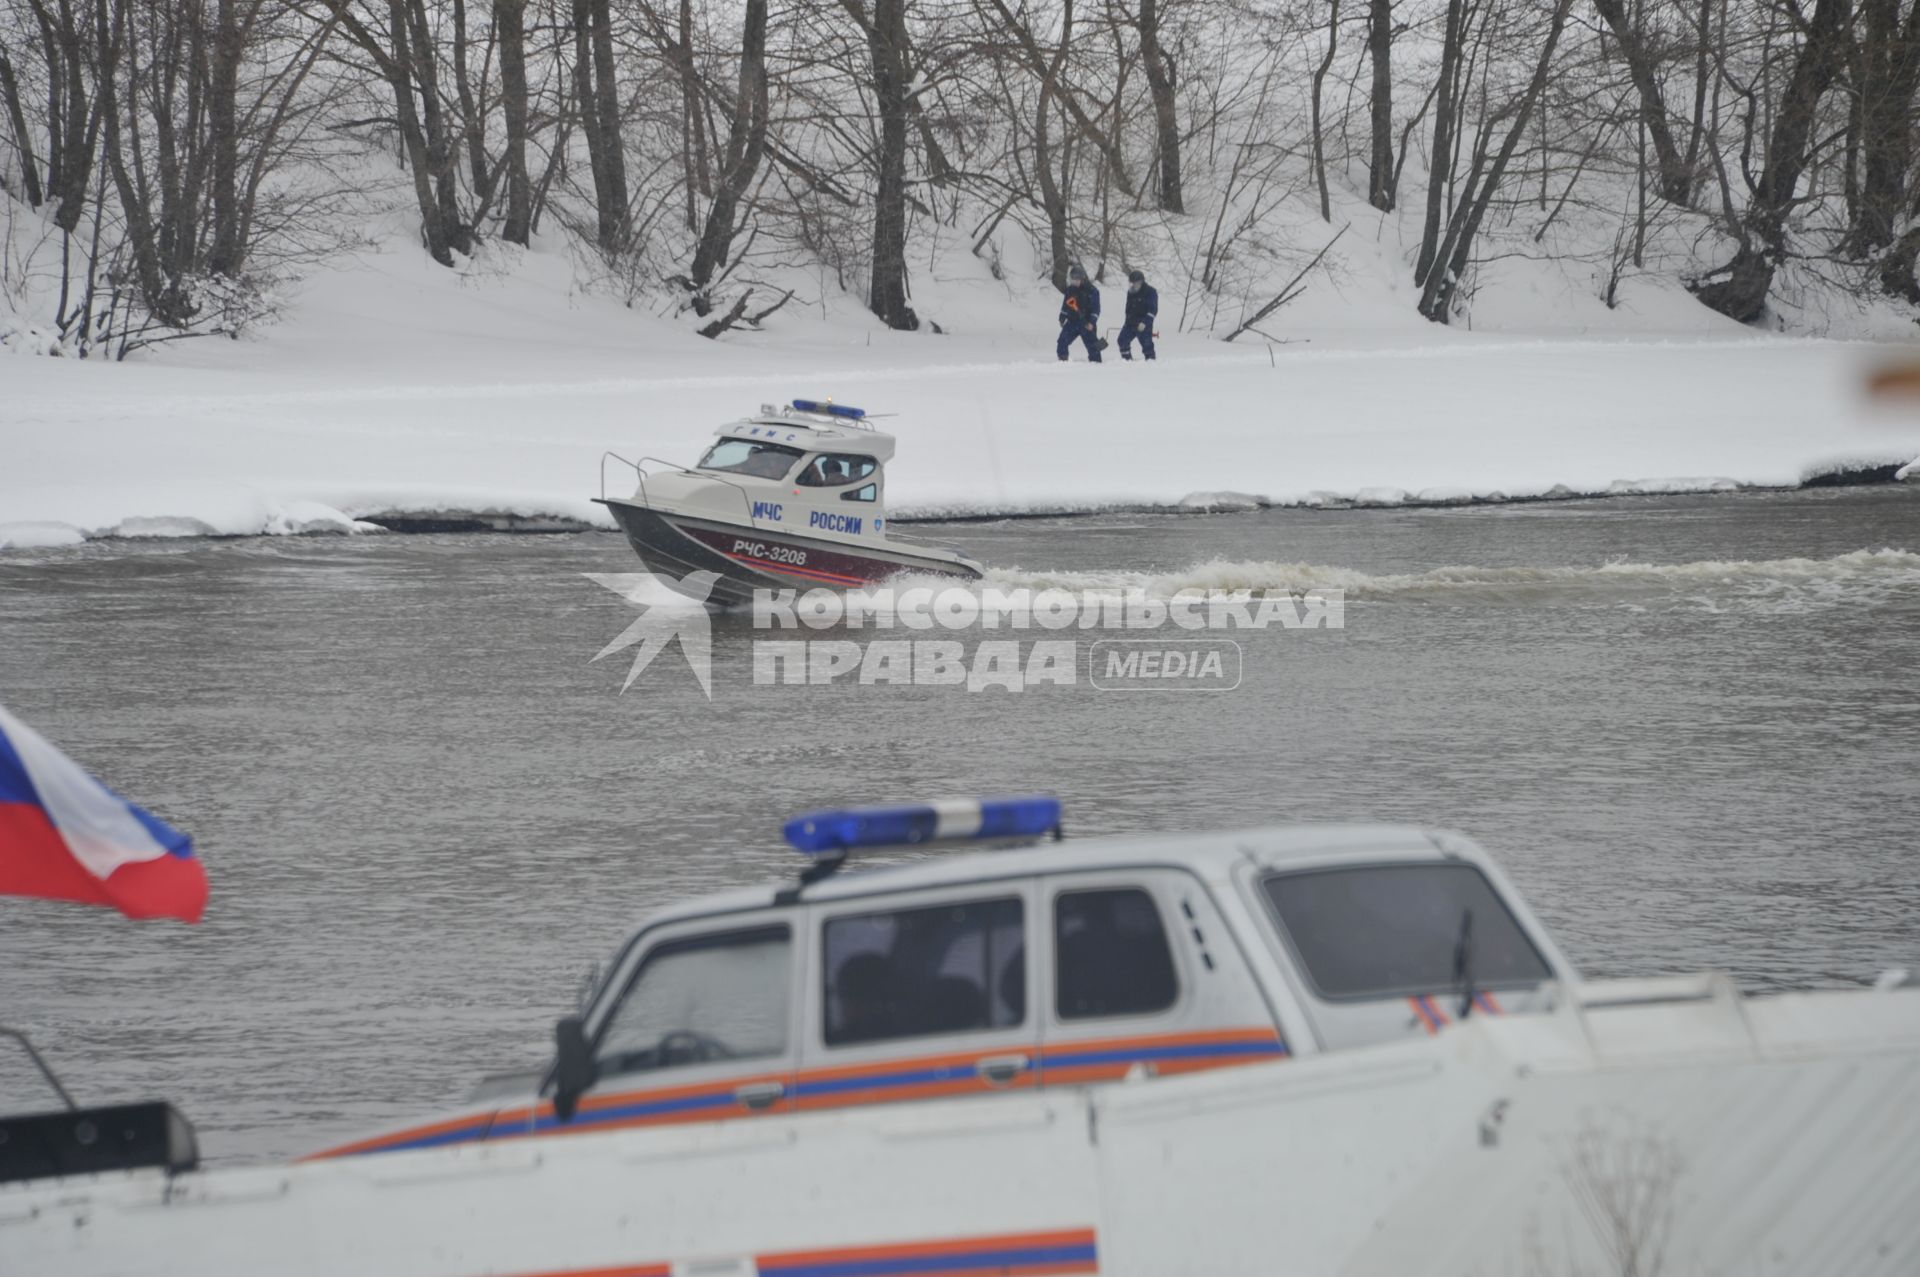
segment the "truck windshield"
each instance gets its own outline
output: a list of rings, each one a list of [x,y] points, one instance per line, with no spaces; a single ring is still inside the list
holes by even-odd
[[[783,479],[792,468],[795,461],[806,454],[802,450],[777,444],[741,439],[724,439],[714,445],[700,462],[698,468],[767,479]]]
[[[1530,986],[1552,978],[1549,967],[1479,868],[1458,862],[1367,866],[1275,874],[1261,883],[1314,991],[1326,999],[1365,999],[1437,992],[1455,987],[1455,954],[1466,914],[1471,911],[1470,965],[1472,984],[1481,990]]]

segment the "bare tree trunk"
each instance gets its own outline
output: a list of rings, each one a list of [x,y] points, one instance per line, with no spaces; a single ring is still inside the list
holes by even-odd
[[[494,19],[498,32],[502,86],[502,107],[506,140],[504,161],[507,190],[507,203],[501,238],[526,247],[530,241],[532,197],[526,158],[529,107],[525,54],[525,0],[494,0]]]
[[[592,19],[592,41],[599,128],[609,188],[606,200],[613,214],[613,229],[616,242],[625,248],[632,235],[622,127],[614,58],[609,0],[590,0]]]
[[[587,144],[596,198],[598,244],[604,251],[615,252],[625,247],[628,236],[628,202],[611,45],[611,20],[608,0],[573,0],[576,96]]]
[[[1713,79],[1711,67],[1713,0],[1700,0],[1695,29],[1695,84],[1694,103],[1687,150],[1683,164],[1689,176],[1699,172],[1700,148],[1707,131],[1706,120],[1709,87]]]
[[[765,147],[768,116],[768,89],[765,59],[768,0],[746,0],[740,75],[726,147],[713,198],[690,271],[690,294],[695,313],[703,317],[713,309],[708,290],[719,268],[725,264],[737,229],[737,209],[758,171]]]
[[[1446,187],[1451,178],[1454,146],[1456,80],[1462,55],[1463,29],[1467,0],[1449,0],[1438,75],[1434,131],[1422,239],[1415,270],[1415,284],[1425,285],[1439,250]]]
[[[152,79],[150,94],[163,206],[158,229],[159,250],[167,270],[178,275],[193,269],[201,249],[203,195],[220,150],[219,132],[223,123],[233,125],[237,136],[237,103],[233,103],[227,122],[215,121],[209,98],[214,95],[215,70],[209,44],[219,39],[218,21],[210,31],[200,11],[191,11],[169,25]],[[217,209],[211,244],[206,246],[210,255],[220,245]],[[185,97],[183,115],[177,98],[183,88]],[[244,234],[236,231],[236,242],[244,243]]]
[[[88,182],[93,169],[101,121],[97,88],[89,97],[87,42],[84,19],[75,14],[71,0],[58,0],[57,7],[50,10],[42,0],[29,0],[41,29],[48,72],[50,156],[47,196],[55,201],[54,223],[65,232],[74,232],[86,210]]]
[[[1500,185],[1513,154],[1521,140],[1547,84],[1553,56],[1573,0],[1557,0],[1532,78],[1521,101],[1512,108],[1513,118],[1499,152],[1477,186],[1471,177],[1448,229],[1442,268],[1429,273],[1418,309],[1430,321],[1446,323],[1450,315],[1454,296],[1471,260],[1473,242],[1491,200]],[[1476,156],[1475,175],[1480,168]]]
[[[705,123],[705,113],[695,59],[693,40],[692,0],[680,0],[678,18],[678,42],[675,59],[682,97],[681,121],[682,159],[685,193],[685,226],[690,231],[698,231],[697,197],[711,197],[712,187]]]
[[[1389,212],[1395,205],[1395,172],[1392,127],[1392,74],[1391,69],[1392,23],[1392,0],[1371,0],[1368,34],[1368,48],[1371,62],[1370,129],[1371,133],[1369,199],[1371,206]]]
[[[152,203],[148,192],[141,189],[128,162],[129,147],[123,134],[116,81],[118,54],[127,36],[126,0],[99,0],[96,15],[97,28],[96,99],[104,124],[103,160],[114,182],[134,263],[134,275],[147,310],[159,321],[173,327],[183,326],[192,316],[189,302],[162,269],[154,227]],[[130,64],[128,101],[135,119],[139,111],[137,78]],[[85,315],[91,312],[91,299],[82,308]]]
[[[1140,0],[1138,26],[1142,59],[1155,115],[1159,180],[1158,202],[1162,211],[1184,213],[1182,181],[1181,140],[1177,109],[1176,86],[1172,68],[1160,42],[1160,18],[1157,0]]]
[[[1908,177],[1913,163],[1914,99],[1920,88],[1920,5],[1915,5],[1902,29],[1899,0],[1862,0],[1863,36],[1858,45],[1858,73],[1856,86],[1856,132],[1862,162],[1850,230],[1842,251],[1860,257],[1891,244],[1906,200]]]
[[[436,197],[449,246],[465,255],[473,252],[472,231],[460,211],[456,148],[445,113],[432,35],[423,0],[408,0],[404,10],[411,25],[411,69],[419,90],[420,114]]]
[[[1311,141],[1312,161],[1323,221],[1331,222],[1329,192],[1326,178],[1322,122],[1322,101],[1324,81],[1336,54],[1339,17],[1339,0],[1331,0],[1326,50],[1311,79]]]
[[[869,307],[890,328],[912,331],[920,322],[908,303],[906,289],[905,238],[906,206],[905,172],[908,123],[905,0],[874,0],[872,20],[866,24],[872,68],[872,84],[881,122],[874,224],[871,244],[872,267]],[[849,5],[859,18],[858,0]]]
[[[213,240],[206,267],[215,274],[236,275],[241,267],[238,160],[237,78],[246,40],[236,10],[237,0],[217,0],[214,32],[206,93],[206,106],[211,162],[209,171],[213,218]]]
[[[395,99],[399,127],[422,220],[422,234],[431,257],[444,266],[452,267],[452,233],[432,184],[433,162],[417,109],[411,71],[413,61],[409,36],[408,0],[388,0],[390,52],[378,51]],[[351,32],[359,23],[344,16],[347,0],[328,0]],[[378,44],[362,38],[362,46],[378,50]],[[362,28],[360,35],[371,36]]]
[[[1673,204],[1685,206],[1691,199],[1692,174],[1676,147],[1661,94],[1653,73],[1652,61],[1641,32],[1625,10],[1622,0],[1594,0],[1595,7],[1617,38],[1640,104],[1641,115],[1658,161],[1658,189],[1662,198]]]
[[[1064,62],[1071,39],[1073,14],[1073,0],[1064,0],[1060,43],[1043,76],[1035,121],[1034,163],[1036,180],[1040,188],[1042,209],[1048,219],[1050,280],[1064,294],[1070,264],[1067,240],[1067,206],[1054,173],[1049,134],[1056,76]]]
[[[455,88],[461,112],[461,132],[467,148],[475,207],[484,209],[492,199],[492,178],[485,143],[486,107],[480,99],[485,94],[476,95],[470,70],[469,47],[470,41],[465,0],[452,0],[452,47]]]
[[[32,145],[32,137],[28,130],[15,76],[10,62],[4,52],[0,52],[0,96],[4,96],[9,121],[19,153],[26,199],[30,207],[39,208],[45,198]]]
[[[1741,245],[1730,263],[1713,274],[1725,277],[1694,285],[1695,296],[1705,305],[1740,322],[1752,322],[1763,313],[1774,274],[1787,252],[1786,223],[1809,157],[1820,99],[1846,63],[1849,0],[1813,0],[1815,6],[1774,120],[1762,172],[1735,230]]]
[[[592,21],[589,0],[572,0],[573,71],[574,91],[573,96],[587,149],[596,202],[597,220],[597,236],[603,248],[608,247],[610,220],[607,200],[608,180],[603,170],[605,147],[600,137],[597,97],[593,89],[593,68],[591,42]]]

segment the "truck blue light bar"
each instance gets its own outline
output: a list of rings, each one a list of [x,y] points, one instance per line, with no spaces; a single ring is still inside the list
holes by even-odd
[[[790,405],[797,411],[823,414],[853,420],[860,420],[866,416],[865,410],[857,407],[803,399],[794,399]]]
[[[918,804],[823,810],[794,817],[784,825],[785,840],[798,851],[811,856],[831,856],[862,848],[907,847],[950,841],[984,841],[1033,838],[1060,831],[1062,805],[1057,797],[1037,795],[1001,798],[944,800]]]

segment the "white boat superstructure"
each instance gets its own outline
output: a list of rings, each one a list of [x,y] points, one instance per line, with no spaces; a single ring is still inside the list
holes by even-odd
[[[750,603],[756,590],[858,589],[904,574],[976,579],[982,574],[978,563],[957,552],[901,541],[889,529],[885,473],[896,449],[894,436],[876,429],[861,408],[800,398],[785,406],[763,405],[758,414],[721,427],[707,453],[692,468],[648,458],[634,464],[638,486],[628,498],[600,497],[638,555],[654,571],[677,581],[699,572],[713,577],[700,597],[732,605]]]
[[[402,1277],[773,1274],[849,1277],[918,1273],[1912,1273],[1920,1265],[1920,990],[1898,987],[1744,998],[1723,976],[1583,982],[1491,858],[1459,834],[1395,826],[1311,827],[1079,840],[923,859],[907,867],[831,872],[860,842],[920,843],[955,833],[1033,834],[1058,816],[1044,800],[821,813],[789,825],[792,840],[822,858],[802,881],[696,900],[646,921],[620,951],[583,1015],[561,1021],[555,1065],[523,1090],[282,1166],[176,1173],[144,1168],[0,1185],[0,1271],[25,1273],[380,1274]]]

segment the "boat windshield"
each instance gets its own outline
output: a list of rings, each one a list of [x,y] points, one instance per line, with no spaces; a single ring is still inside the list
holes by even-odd
[[[1471,980],[1479,988],[1529,987],[1552,978],[1547,964],[1486,877],[1474,866],[1460,863],[1377,865],[1276,874],[1261,883],[1310,982],[1319,995],[1330,1000],[1367,999],[1429,993],[1454,987],[1463,929],[1469,946],[1466,956]]]
[[[774,480],[783,479],[792,468],[794,462],[805,455],[803,450],[778,444],[753,440],[730,438],[717,442],[700,461],[698,468]]]

